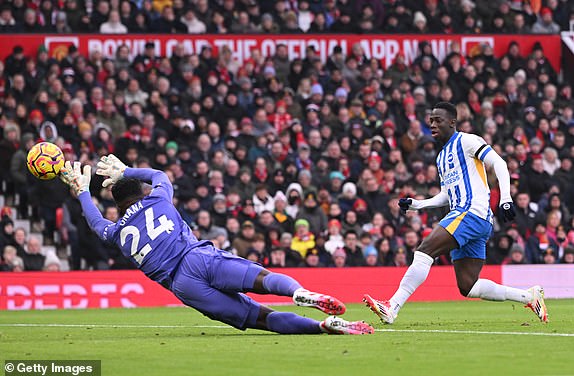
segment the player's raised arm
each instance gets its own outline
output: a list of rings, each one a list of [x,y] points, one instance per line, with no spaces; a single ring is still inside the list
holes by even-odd
[[[96,174],[103,176],[107,176],[102,185],[104,187],[114,184],[119,180],[123,178],[134,178],[151,184],[153,188],[151,195],[165,198],[171,202],[173,195],[173,187],[166,174],[162,171],[146,168],[129,168],[114,155],[110,154],[101,158],[97,165],[98,168]]]
[[[101,239],[106,240],[106,236],[107,228],[114,223],[104,218],[97,207],[93,203],[89,188],[91,177],[91,166],[85,165],[82,173],[80,162],[74,162],[73,168],[70,161],[67,161],[62,169],[60,173],[61,179],[64,183],[68,184],[80,201],[84,214],[89,226]]]

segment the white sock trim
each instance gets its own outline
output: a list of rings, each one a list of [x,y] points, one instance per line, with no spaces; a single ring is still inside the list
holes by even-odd
[[[414,254],[413,263],[417,260],[422,262],[430,266],[434,263],[434,258],[433,258],[429,255],[423,252],[419,251],[415,251]]]

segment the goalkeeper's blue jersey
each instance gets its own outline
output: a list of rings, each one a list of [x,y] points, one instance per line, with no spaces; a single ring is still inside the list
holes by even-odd
[[[87,200],[91,203],[91,199],[88,194],[81,194],[80,199],[90,226],[105,242],[113,243],[119,247],[124,256],[128,258],[151,279],[169,287],[172,277],[184,255],[192,249],[210,242],[206,241],[199,241],[193,234],[189,227],[183,220],[172,203],[173,189],[169,180],[163,172],[149,169],[134,169],[128,168],[124,173],[124,177],[131,177],[151,182],[153,187],[152,192],[146,197],[130,206],[122,217],[115,223],[104,219],[94,213],[89,210]]]

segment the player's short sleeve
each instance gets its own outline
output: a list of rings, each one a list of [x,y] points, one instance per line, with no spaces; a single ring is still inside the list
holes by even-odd
[[[492,151],[492,147],[486,143],[486,141],[481,137],[474,135],[470,134],[465,136],[463,140],[463,144],[466,155],[483,161],[487,154]]]

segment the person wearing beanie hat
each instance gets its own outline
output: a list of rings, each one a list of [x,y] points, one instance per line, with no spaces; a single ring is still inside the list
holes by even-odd
[[[340,87],[336,89],[335,93],[335,97],[340,98],[344,98],[345,100],[348,98],[348,94],[349,94],[347,89],[343,87]]]
[[[323,88],[320,83],[316,83],[312,85],[310,93],[312,97],[313,96],[315,95],[321,97],[325,94],[324,93]]]
[[[374,245],[370,245],[366,247],[365,247],[364,251],[365,263],[366,266],[381,266],[378,253]]]
[[[490,237],[493,227],[492,212],[490,208],[490,191],[485,171],[486,167],[493,169],[498,181],[500,195],[498,211],[498,220],[502,223],[514,220],[516,213],[510,190],[510,177],[507,164],[493,148],[480,137],[473,134],[457,131],[457,109],[451,102],[439,102],[433,106],[430,118],[431,135],[443,145],[436,160],[441,185],[440,193],[424,201],[407,197],[399,199],[397,204],[402,212],[449,206],[450,211],[415,250],[413,260],[403,277],[395,294],[388,300],[377,301],[368,295],[364,295],[364,302],[382,321],[390,324],[394,322],[406,301],[426,279],[436,258],[450,254],[453,263],[459,292],[465,297],[496,301],[514,301],[522,304],[531,309],[540,321],[548,322],[548,314],[544,299],[544,293],[541,286],[534,286],[527,290],[502,285],[485,278],[480,278],[481,271],[486,259],[486,244]]]
[[[341,232],[342,230],[342,226],[341,222],[337,219],[331,219],[328,224],[328,229],[327,227],[328,235],[328,240],[325,242],[324,247],[326,251],[332,254],[339,248],[344,247],[344,240]]]
[[[418,11],[414,13],[413,22],[413,24],[417,33],[423,33],[427,32],[427,20],[423,13],[419,11]]]
[[[560,26],[553,21],[553,13],[551,9],[547,7],[543,7],[540,11],[539,17],[532,27],[532,33],[537,34],[558,34],[560,31]]]
[[[302,257],[305,257],[307,250],[310,249],[315,248],[316,245],[315,240],[315,235],[309,231],[309,221],[301,218],[296,220],[294,228],[295,233],[294,234],[291,245],[291,249],[298,252]]]
[[[160,170],[127,167],[120,159],[111,154],[101,158],[97,165],[96,174],[106,177],[102,186],[112,185],[112,196],[119,209],[120,219],[116,222],[105,219],[93,202],[90,192],[91,167],[85,166],[82,173],[81,162],[67,162],[61,173],[62,179],[77,195],[89,227],[100,239],[118,247],[122,253],[126,257],[152,280],[167,288],[183,303],[214,319],[242,330],[253,328],[285,334],[373,334],[375,329],[363,322],[350,322],[334,317],[330,317],[321,322],[288,312],[279,312],[261,305],[244,293],[269,294],[291,297],[296,305],[316,308],[329,315],[342,315],[346,309],[343,303],[333,297],[308,291],[291,277],[265,269],[259,264],[223,251],[207,240],[199,240],[182,218],[173,203],[174,188],[168,176]],[[253,236],[252,248],[262,252],[264,245],[264,236]],[[150,183],[153,188],[147,196],[143,190],[142,181]],[[307,227],[299,225],[298,234],[302,234]],[[139,238],[133,234],[146,235]],[[242,227],[247,229],[247,220]]]
[[[317,197],[317,192],[314,190],[309,190],[304,194],[303,199],[303,204],[298,213],[296,217],[298,219],[303,219],[309,222],[309,229],[311,233],[316,234],[320,234],[327,228],[327,224],[328,220],[326,215],[319,204]]]
[[[343,247],[338,247],[332,254],[333,263],[334,267],[345,267],[346,263],[347,255]]]
[[[60,271],[61,267],[61,263],[55,252],[47,252],[45,258],[43,271],[48,271],[55,272]]]

